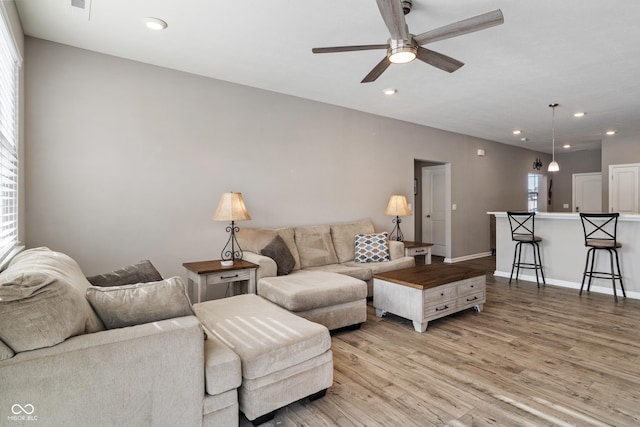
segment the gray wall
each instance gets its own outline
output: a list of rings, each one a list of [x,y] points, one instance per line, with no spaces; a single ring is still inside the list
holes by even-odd
[[[217,258],[226,240],[225,225],[210,220],[221,193],[228,191],[242,192],[253,220],[238,224],[243,227],[300,225],[348,221],[370,217],[379,230],[392,231],[391,219],[383,214],[390,194],[406,194],[413,205],[414,159],[452,164],[452,203],[459,205],[452,218],[453,258],[489,251],[488,211],[526,207],[526,177],[536,156],[541,156],[547,164],[549,156],[488,141],[328,105],[99,54],[26,37],[26,199],[27,243],[30,247],[43,245],[73,255],[87,275],[102,272],[148,257],[164,275],[183,275],[182,262]],[[411,219],[402,223],[406,239],[415,237]],[[486,149],[486,157],[475,155],[478,148]]]
[[[601,172],[601,150],[586,150],[556,154],[556,159],[560,166],[560,171],[553,174],[553,189],[552,206],[550,211],[559,212],[572,212],[572,198],[573,174],[578,173],[582,173]],[[562,204],[568,204],[569,208],[564,208]],[[603,179],[603,185],[607,182]]]

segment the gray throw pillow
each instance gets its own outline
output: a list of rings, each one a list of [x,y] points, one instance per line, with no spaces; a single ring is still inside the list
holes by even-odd
[[[86,292],[87,299],[105,325],[109,329],[125,327],[194,314],[184,283],[180,277],[174,277],[162,281],[110,287],[96,287],[88,288]]]
[[[87,280],[94,286],[105,287],[126,285],[140,283],[161,281],[163,278],[149,260],[143,260],[136,263],[108,273],[87,277]]]
[[[355,241],[355,261],[359,263],[380,262],[385,262],[390,260],[390,255],[388,245],[388,235],[386,231],[382,233],[362,234],[356,234]]]
[[[277,276],[287,275],[292,271],[295,265],[295,260],[284,240],[278,235],[270,242],[270,243],[261,250],[260,254],[273,259],[277,265]]]

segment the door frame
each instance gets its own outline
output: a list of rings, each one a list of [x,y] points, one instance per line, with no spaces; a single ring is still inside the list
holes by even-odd
[[[432,166],[445,166],[445,255],[444,262],[448,263],[452,262],[452,240],[451,225],[452,221],[451,200],[451,163],[446,163],[434,161],[414,159],[414,179],[415,185],[414,198],[420,198],[420,204],[417,199],[414,208],[414,227],[416,239],[422,239],[422,233],[422,168]]]

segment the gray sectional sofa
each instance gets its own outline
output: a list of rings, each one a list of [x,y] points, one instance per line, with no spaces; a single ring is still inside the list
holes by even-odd
[[[192,311],[182,281],[177,277],[141,288],[129,286],[114,292],[96,289],[96,303],[105,315],[111,301],[126,297],[130,303],[119,305],[130,310],[118,313],[114,318],[131,320],[131,314],[139,315],[140,323],[129,326],[114,324],[106,326],[86,297],[91,286],[74,260],[66,255],[43,248],[25,250],[15,256],[0,276],[0,420],[0,424],[61,426],[80,425],[104,426],[127,425],[172,426],[226,426],[239,425],[237,389],[242,379],[239,357],[215,336],[205,340],[201,324]],[[155,300],[163,301],[161,307],[142,296],[141,292]],[[105,316],[108,324],[114,319]],[[151,316],[158,320],[144,321]]]
[[[376,233],[371,220],[365,219],[353,222],[311,226],[276,228],[242,228],[237,234],[238,241],[244,252],[243,258],[258,265],[257,274],[257,294],[300,316],[324,325],[331,330],[358,325],[366,320],[366,298],[372,296],[372,278],[374,274],[415,266],[415,258],[404,256],[404,243],[395,241],[389,241],[384,233]]]

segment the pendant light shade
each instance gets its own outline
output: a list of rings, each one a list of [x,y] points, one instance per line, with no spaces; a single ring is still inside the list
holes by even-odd
[[[549,104],[552,109],[552,161],[548,167],[548,172],[559,172],[559,164],[555,160],[555,109],[558,105],[557,103]]]

